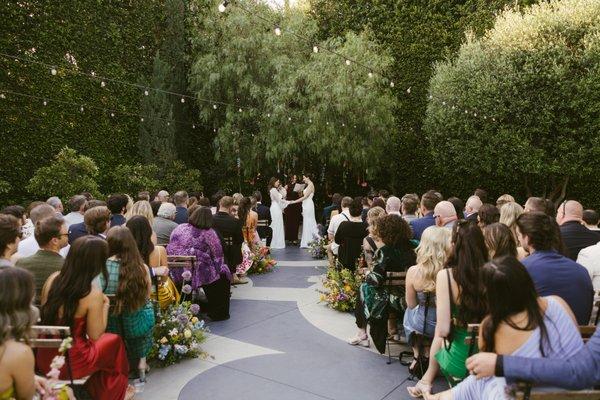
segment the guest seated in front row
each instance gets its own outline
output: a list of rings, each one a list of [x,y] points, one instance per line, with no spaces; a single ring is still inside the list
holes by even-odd
[[[385,209],[377,206],[371,208],[367,213],[366,221],[368,225],[368,235],[364,239],[362,247],[363,247],[363,252],[367,266],[372,269],[373,258],[374,254],[383,244],[380,238],[375,235],[375,227],[378,220],[382,217],[386,215]]]
[[[349,220],[345,220],[340,223],[338,228],[335,233],[334,240],[339,247],[338,252],[339,256],[338,260],[342,267],[351,270],[355,270],[357,261],[361,254],[363,241],[367,235],[367,225],[363,222],[361,217],[362,207],[362,198],[356,197],[351,202],[348,209],[349,213]]]
[[[479,342],[479,347],[487,352],[531,358],[547,358],[562,359],[572,356],[583,348],[583,342],[576,326],[575,318],[568,306],[561,298],[555,296],[538,297],[533,282],[526,269],[516,258],[510,256],[493,260],[485,265],[482,270],[482,283],[485,289],[485,298],[489,313],[481,323]],[[474,376],[470,376],[451,390],[431,396],[425,396],[426,399],[462,399],[466,400],[487,399],[505,399],[507,381],[503,378],[490,378],[477,380]],[[533,391],[547,390],[551,388],[536,386]]]
[[[46,283],[42,292],[42,303],[41,316],[43,325],[63,325],[70,326],[73,339],[72,347],[69,351],[71,371],[74,379],[89,377],[84,386],[92,398],[103,400],[119,400],[132,398],[135,392],[134,388],[128,385],[129,366],[123,340],[117,335],[105,332],[108,318],[109,300],[99,289],[92,285],[95,278],[105,270],[105,265],[108,254],[108,244],[100,237],[86,236],[76,240],[73,244],[61,271],[51,276]],[[56,349],[38,349],[36,357],[37,368],[44,374],[49,371],[52,358],[57,355]],[[60,379],[69,379],[69,372],[66,364],[61,370]]]
[[[489,251],[489,258],[496,258],[504,256],[512,256],[518,258],[518,253],[516,243],[511,231],[506,225],[497,222],[486,226],[483,229],[484,236],[486,245]]]

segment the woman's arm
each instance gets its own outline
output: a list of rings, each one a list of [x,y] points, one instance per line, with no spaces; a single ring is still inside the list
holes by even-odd
[[[341,244],[344,238],[345,232],[344,234],[345,226],[347,224],[343,223],[346,221],[343,221],[339,226],[335,233],[334,240],[335,243],[339,245]]]
[[[435,336],[446,338],[450,332],[451,314],[451,306],[449,294],[447,273],[451,270],[444,269],[438,272],[436,280],[436,310],[437,314],[436,321]]]
[[[88,302],[87,317],[86,315],[87,323],[87,335],[94,341],[99,339],[101,335],[105,333],[108,317],[109,305],[109,300],[98,288],[92,288],[90,294],[86,297]]]
[[[410,267],[407,272],[406,279],[406,299],[407,305],[410,309],[414,309],[418,304],[417,293],[414,287],[415,279],[416,281],[417,270],[418,266],[416,265]]]
[[[16,398],[19,400],[31,400],[35,394],[35,388],[34,369],[35,359],[32,350],[27,345],[16,342],[10,343],[10,354],[7,347],[5,351],[9,354],[5,354],[7,366],[14,382],[14,387],[16,394]]]
[[[43,305],[46,303],[49,292],[52,286],[53,280],[57,277],[60,272],[58,271],[53,273],[47,278],[47,279],[43,286],[40,298],[40,304]]]
[[[146,273],[147,293],[147,298],[151,298],[150,297],[152,293],[152,280],[149,268],[144,264],[145,269]],[[158,292],[157,295],[158,297]]]

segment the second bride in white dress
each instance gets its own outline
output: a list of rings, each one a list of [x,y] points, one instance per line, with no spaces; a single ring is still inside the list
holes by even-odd
[[[315,235],[318,235],[318,230],[315,213],[313,198],[315,190],[314,184],[308,176],[303,175],[303,182],[307,185],[303,192],[303,196],[297,201],[302,201],[302,213],[303,217],[301,241],[300,246],[302,248],[309,248],[309,243],[315,239]]]
[[[285,200],[286,194],[286,189],[281,186],[279,179],[272,177],[269,182],[269,192],[271,200],[271,206],[270,206],[272,237],[270,248],[273,249],[285,249],[285,233],[283,217],[283,210],[292,202]]]

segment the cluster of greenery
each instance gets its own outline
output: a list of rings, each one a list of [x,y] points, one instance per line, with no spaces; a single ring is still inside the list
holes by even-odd
[[[600,206],[600,200],[590,188],[598,186],[599,118],[598,15],[600,0],[552,0],[537,7],[535,0],[402,1],[306,0],[299,7],[280,10],[249,0],[232,2],[224,13],[217,12],[218,0],[150,0],[143,2],[105,2],[94,0],[69,0],[56,4],[35,0],[28,2],[4,2],[0,6],[5,22],[0,29],[0,45],[3,51],[56,66],[57,75],[52,77],[47,67],[0,57],[2,89],[90,105],[81,114],[76,107],[7,95],[0,113],[3,169],[0,178],[0,203],[22,201],[53,194],[67,196],[84,189],[95,194],[158,188],[197,190],[201,182],[209,192],[219,188],[248,191],[253,184],[262,189],[270,175],[290,171],[311,173],[328,192],[363,193],[366,185],[398,192],[422,192],[433,187],[463,197],[482,185],[493,195],[509,192],[521,197],[530,194],[583,199],[590,206]],[[135,88],[109,81],[105,87],[74,70],[141,84]],[[143,120],[93,111],[93,106],[146,116]],[[168,91],[190,95],[185,102]],[[144,86],[162,89],[144,95]],[[325,48],[347,56],[351,64]],[[371,66],[372,76],[360,64]],[[275,25],[283,34],[274,35]]]

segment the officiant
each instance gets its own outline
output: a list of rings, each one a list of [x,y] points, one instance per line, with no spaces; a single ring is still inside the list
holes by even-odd
[[[289,206],[284,211],[285,240],[294,243],[292,244],[297,244],[299,239],[299,229],[301,218],[301,203],[287,205]],[[287,195],[286,200],[291,201],[295,200],[301,197],[301,193],[295,192],[294,189],[298,182],[296,175],[290,175],[289,181],[287,187]]]

